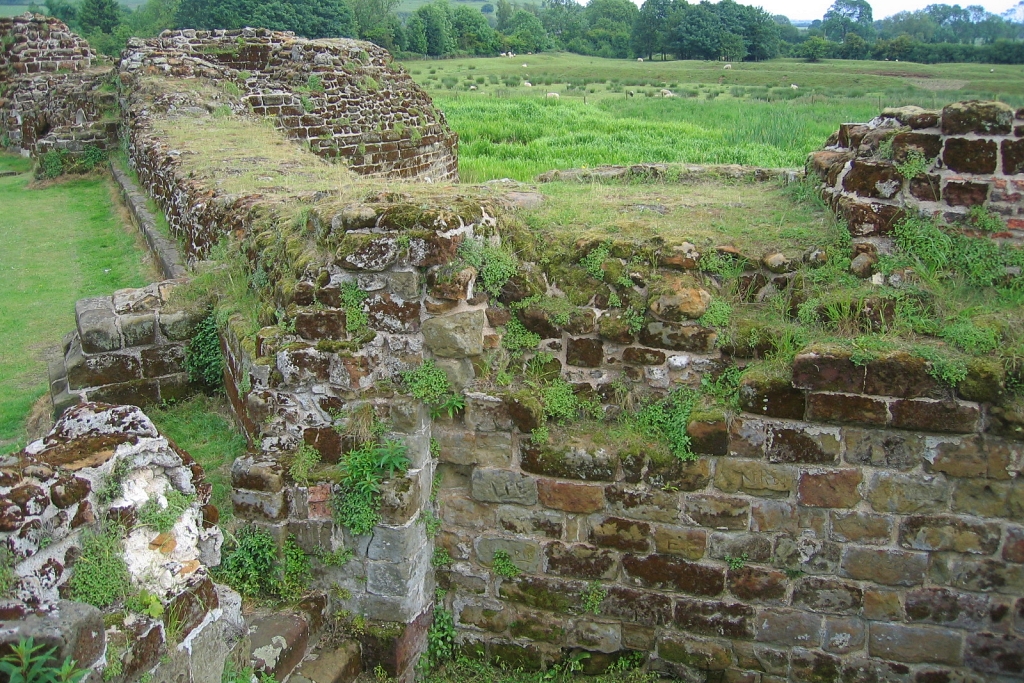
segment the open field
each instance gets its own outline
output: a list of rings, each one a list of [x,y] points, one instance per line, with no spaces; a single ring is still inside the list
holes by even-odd
[[[47,375],[45,353],[74,327],[74,302],[83,297],[110,293],[119,288],[143,286],[146,281],[143,254],[115,211],[110,180],[95,176],[74,179],[37,189],[28,188],[30,161],[17,157],[0,154],[0,171],[17,170],[23,174],[0,179],[0,316],[0,454],[20,446],[24,437],[24,421],[33,403],[46,391]]]
[[[912,104],[934,108],[959,99],[1000,98],[1016,106],[1024,105],[1024,67],[965,64],[929,65],[831,60],[816,64],[787,59],[761,63],[739,63],[724,71],[721,63],[689,61],[639,62],[556,53],[515,57],[405,62],[411,76],[428,89],[460,137],[460,172],[467,183],[506,177],[527,181],[546,169],[643,162],[733,163],[772,167],[801,167],[807,154],[820,147],[842,121],[868,121],[885,107]],[[663,87],[676,96],[662,97]],[[550,92],[558,93],[558,100],[545,96]]]
[[[23,14],[29,10],[29,5],[0,5],[0,17],[4,17],[17,16]]]

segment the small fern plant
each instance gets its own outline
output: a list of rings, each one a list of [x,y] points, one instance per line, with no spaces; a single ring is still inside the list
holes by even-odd
[[[46,650],[44,644],[35,644],[32,638],[20,640],[17,644],[13,645],[11,653],[0,659],[0,673],[4,674],[9,683],[78,683],[87,674],[86,670],[77,668],[76,662],[68,656],[59,667],[50,662],[57,648]]]

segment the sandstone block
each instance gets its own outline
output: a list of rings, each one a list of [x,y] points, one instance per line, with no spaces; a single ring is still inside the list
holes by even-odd
[[[682,322],[686,320],[695,320],[704,314],[711,301],[711,295],[704,289],[696,285],[694,280],[685,276],[677,276],[673,275],[665,278],[660,284],[655,297],[650,305],[651,312],[661,320],[672,322]]]
[[[908,514],[939,512],[946,509],[949,496],[949,485],[942,475],[913,475],[885,472],[879,472],[874,475],[866,497],[875,511]]]
[[[951,170],[958,173],[983,174],[990,174],[995,172],[997,164],[997,142],[986,140],[959,138],[947,138],[943,152],[943,163]]]
[[[805,471],[800,474],[798,493],[798,500],[800,504],[809,506],[835,508],[852,508],[862,499],[858,489],[863,478],[860,469],[842,469],[823,471]]]
[[[731,647],[729,643],[703,639],[690,636],[666,633],[658,636],[657,651],[659,656],[671,662],[676,662],[702,671],[720,671],[732,665]]]
[[[545,549],[548,573],[571,578],[576,578],[588,580],[607,579],[613,579],[618,567],[617,558],[614,552],[583,544],[577,544],[567,545],[560,542],[555,542],[547,545]]]
[[[707,601],[685,598],[679,598],[676,602],[674,622],[677,627],[685,631],[699,635],[743,639],[751,639],[754,635],[754,623],[755,611],[752,607],[739,603],[719,601]]]
[[[470,603],[463,606],[458,613],[457,623],[461,625],[470,625],[490,632],[501,633],[506,630],[514,617],[512,612],[500,603]]]
[[[973,670],[981,672],[1014,677],[1019,677],[1024,674],[1024,638],[1007,635],[1000,635],[988,633],[972,633],[967,635],[965,659],[965,664]]]
[[[653,626],[662,625],[670,622],[673,614],[672,607],[672,600],[666,596],[654,592],[637,590],[616,585],[608,587],[608,593],[601,605],[601,614],[611,618],[618,618],[630,623],[646,626]]]
[[[793,606],[803,606],[811,610],[839,614],[858,614],[863,606],[863,590],[857,585],[837,579],[822,577],[805,577],[798,582],[794,589]]]
[[[760,642],[766,642],[786,646],[818,647],[821,642],[821,634],[822,616],[801,611],[763,610],[758,613],[755,623],[757,628],[755,639]]]
[[[481,309],[434,318],[423,321],[422,330],[426,346],[436,355],[453,358],[475,356],[482,353],[483,333],[485,314]]]
[[[698,525],[715,528],[722,528],[744,530],[748,527],[750,511],[750,502],[744,499],[725,496],[703,495],[687,495],[684,501],[683,512]]]
[[[561,513],[544,510],[530,510],[515,506],[500,506],[497,511],[497,523],[499,527],[514,534],[533,535],[538,535],[557,539],[562,537],[562,533],[565,526],[564,517]]]
[[[484,502],[497,503],[512,503],[526,505],[536,504],[538,497],[537,481],[532,478],[512,471],[477,467],[473,472],[471,483],[472,495],[474,499]]]
[[[982,477],[1005,480],[1010,478],[1011,463],[1019,460],[1024,452],[1024,445],[992,438],[986,438],[979,435],[949,438],[929,437],[926,442],[925,465],[926,471],[943,473],[955,477]]]
[[[845,511],[833,510],[831,516],[832,539],[837,541],[869,545],[887,545],[892,537],[893,522],[892,518],[887,516],[857,511]]]
[[[950,206],[972,206],[985,204],[990,188],[989,183],[980,182],[949,180],[942,189],[941,194],[944,201]]]
[[[780,426],[768,426],[766,453],[769,462],[784,463],[826,464],[836,462],[839,452],[839,430],[815,425],[802,425],[798,427]]]
[[[900,527],[899,538],[900,546],[908,549],[934,551],[947,551],[987,555],[994,553],[999,546],[1001,530],[997,523],[975,523],[956,516],[942,516],[911,516],[904,519]]]
[[[749,377],[745,376],[739,385],[739,399],[742,410],[751,413],[768,417],[803,420],[806,408],[806,399],[803,391],[792,386],[788,380],[770,377]]]
[[[807,419],[818,422],[830,422],[884,426],[888,419],[887,405],[883,400],[869,396],[850,394],[812,392],[807,397]]]
[[[943,108],[941,116],[941,130],[944,135],[955,135],[969,133],[975,133],[983,135],[1005,135],[1010,134],[1014,116],[1013,109],[1004,103],[995,101],[968,101],[949,104]]]
[[[923,627],[872,622],[869,628],[869,653],[874,657],[908,663],[922,663],[945,664],[956,666],[962,663],[961,653],[963,641],[962,633],[948,629],[933,627]]]
[[[1002,169],[1002,173],[1009,175],[1014,174],[1024,173],[1024,140],[1008,140],[1004,139],[1001,143]]]
[[[791,655],[790,672],[791,680],[803,683],[819,683],[827,681],[838,681],[842,666],[842,660],[832,655],[801,648],[794,648]]]
[[[870,581],[879,584],[893,586],[913,586],[922,584],[928,569],[928,556],[924,553],[915,553],[889,549],[862,548],[848,545],[843,552],[841,567],[841,575],[852,579]]]
[[[844,428],[843,433],[846,444],[845,461],[851,464],[872,466],[903,470],[911,469],[919,463],[924,452],[924,440],[922,436],[906,432]]]
[[[828,651],[839,654],[845,654],[863,649],[866,641],[867,633],[867,624],[860,619],[851,617],[826,617],[823,641],[823,648]]]
[[[890,622],[903,620],[904,615],[899,593],[893,591],[869,589],[864,592],[864,604],[863,615],[866,619]]]
[[[986,626],[990,608],[990,601],[988,597],[944,588],[920,588],[907,592],[906,597],[906,615],[908,621],[930,623],[953,627],[980,630]]]
[[[788,579],[782,571],[751,566],[745,566],[738,569],[729,569],[727,580],[729,591],[740,600],[768,603],[780,603],[786,598]]]
[[[824,348],[808,350],[796,356],[793,363],[793,386],[819,391],[833,391],[853,393],[859,393],[863,391],[866,369],[851,362],[849,352]]]
[[[768,562],[772,555],[772,546],[771,539],[761,534],[739,533],[715,532],[710,535],[709,552],[711,557],[718,559],[746,557],[750,562]]]
[[[521,570],[528,573],[536,573],[540,571],[542,556],[541,546],[536,542],[517,539],[510,539],[487,536],[476,538],[475,549],[480,562],[487,566],[491,566],[495,553],[499,551],[505,551],[516,566]]]
[[[75,303],[75,312],[78,331],[84,353],[92,354],[113,351],[121,348],[123,343],[116,324],[117,318],[110,297],[99,297],[101,298],[82,299]]]
[[[684,351],[698,353],[705,353],[711,351],[717,338],[717,334],[712,330],[693,323],[680,323],[651,321],[640,332],[640,342],[646,346],[675,351]]]
[[[655,526],[654,537],[655,546],[658,553],[680,556],[690,560],[699,560],[704,556],[707,543],[707,532],[702,529],[698,529],[661,525]]]
[[[598,546],[643,553],[648,551],[651,547],[651,527],[648,523],[624,519],[617,517],[607,517],[591,523],[590,542]],[[704,545],[702,537],[700,545],[702,555]]]
[[[677,558],[658,554],[654,554],[643,557],[628,554],[623,557],[623,567],[627,575],[637,584],[649,588],[673,590],[693,595],[711,597],[720,595],[724,589],[725,572],[722,568],[693,563]]]
[[[540,502],[546,507],[577,513],[589,513],[601,510],[605,506],[604,487],[559,481],[548,479],[539,479],[537,483]]]
[[[715,477],[715,487],[728,493],[741,492],[760,497],[788,497],[795,487],[796,472],[792,467],[768,464],[762,461],[734,459],[730,458],[719,461]]]

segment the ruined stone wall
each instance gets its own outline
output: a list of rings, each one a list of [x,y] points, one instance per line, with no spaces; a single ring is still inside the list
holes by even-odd
[[[244,636],[239,595],[210,581],[209,567],[219,565],[222,540],[216,508],[208,504],[212,488],[204,479],[203,470],[190,456],[158,433],[150,420],[137,407],[87,403],[69,411],[46,437],[0,461],[0,540],[13,575],[13,587],[0,601],[0,652],[7,653],[20,639],[33,638],[37,644],[56,647],[58,660],[70,657],[96,681],[105,669],[121,663],[117,680],[132,681],[145,677],[159,681],[219,681],[232,645]],[[132,592],[145,591],[161,605],[161,614],[127,614],[120,601],[106,607],[107,614],[88,604],[76,601],[72,581],[76,573],[95,568],[83,566],[83,547],[90,535],[115,521],[124,526],[122,564]],[[160,532],[140,522],[140,511],[148,504],[167,505],[173,491],[188,502],[170,530]],[[118,568],[110,562],[99,569],[115,577]]]
[[[141,406],[158,405],[162,402],[181,400],[195,393],[196,389],[190,382],[184,366],[184,350],[199,320],[193,312],[172,309],[168,304],[169,295],[182,280],[155,283],[139,289],[119,290],[112,295],[79,300],[76,304],[76,329],[63,340],[62,357],[50,364],[50,391],[56,416],[72,405],[93,401]]]
[[[17,17],[0,19],[0,135],[5,136],[7,146],[35,155],[54,149],[64,150],[72,154],[82,153],[89,144],[103,150],[113,145],[116,138],[117,123],[114,117],[104,120],[104,115],[115,103],[114,92],[102,89],[111,74],[111,66],[100,63],[86,41],[77,36],[58,20],[37,15],[26,14]]]
[[[457,136],[449,130],[443,113],[435,109],[430,99],[401,67],[393,64],[387,51],[371,43],[341,39],[313,41],[297,38],[292,34],[256,29],[233,31],[166,31],[158,39],[131,42],[121,64],[122,71],[132,74],[160,73],[183,79],[197,74],[230,81],[242,90],[243,100],[255,115],[273,117],[290,138],[309,144],[310,149],[324,158],[341,161],[360,174],[447,182],[457,180]]]
[[[884,111],[881,116],[866,124],[843,124],[824,150],[811,154],[807,169],[821,178],[824,195],[834,210],[847,219],[853,236],[887,235],[901,217],[919,212],[940,217],[950,222],[962,219],[972,206],[984,206],[1005,218],[1007,231],[995,237],[1020,242],[1024,235],[1024,109],[1015,111],[1003,102],[970,102],[952,103],[939,112],[912,107]],[[925,170],[908,178],[899,170],[914,150],[925,159]]]

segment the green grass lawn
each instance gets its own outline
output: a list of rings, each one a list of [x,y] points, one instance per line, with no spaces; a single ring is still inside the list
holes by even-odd
[[[74,302],[82,297],[108,294],[120,288],[143,286],[147,281],[142,251],[137,248],[135,238],[122,222],[115,209],[110,181],[98,176],[74,179],[35,189],[29,188],[31,162],[20,157],[0,154],[0,171],[21,170],[21,175],[0,178],[0,360],[0,454],[18,448],[24,442],[24,421],[34,403],[47,389],[46,351],[58,346],[64,334],[74,329]]]
[[[888,106],[917,105],[936,108],[955,100],[1000,98],[1016,106],[1024,105],[1024,67],[968,64],[943,65],[829,60],[814,65],[789,58],[760,63],[737,63],[728,71],[718,62],[609,60],[560,52],[515,57],[404,62],[414,79],[428,90],[460,136],[460,170],[463,182],[478,182],[504,177],[527,181],[547,169],[642,162],[729,163],[773,167],[797,167],[845,121],[868,121]],[[661,97],[663,87],[677,96]],[[545,95],[558,92],[558,100]]]
[[[212,502],[220,511],[222,524],[230,520],[232,516],[230,469],[234,460],[246,452],[246,441],[234,426],[226,399],[200,396],[187,401],[158,409],[147,409],[147,413],[162,433],[192,455],[205,470],[207,480],[213,485]]]
[[[29,11],[29,5],[0,5],[0,17],[8,17],[17,16]]]

